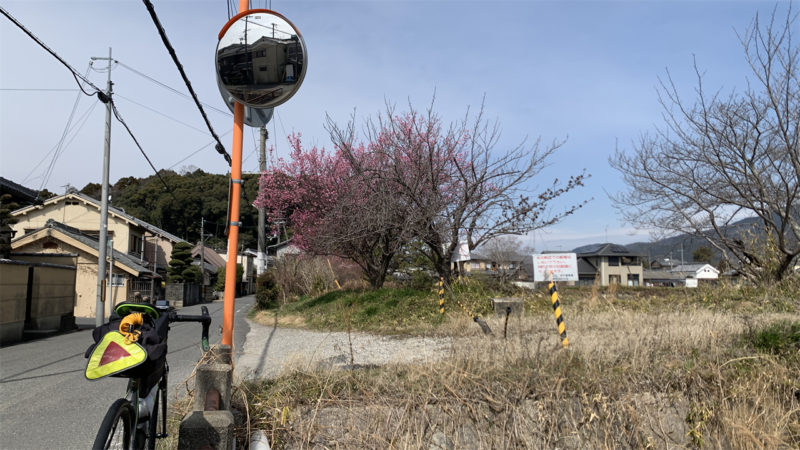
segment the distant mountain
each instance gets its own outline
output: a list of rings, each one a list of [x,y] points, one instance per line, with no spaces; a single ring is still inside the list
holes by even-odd
[[[668,258],[689,263],[694,262],[692,256],[693,252],[700,247],[711,247],[705,239],[695,236],[686,234],[678,236],[672,237],[652,242],[637,242],[623,245],[633,252],[639,253],[643,258],[649,261],[664,259]],[[752,229],[752,225],[758,221],[758,218],[748,218],[735,222],[729,226],[732,233],[739,234],[743,234],[745,230]],[[571,251],[578,253],[586,252],[596,244],[580,246]],[[721,254],[717,250],[712,248],[714,254],[712,263],[717,263],[721,258]],[[683,251],[683,255],[681,255],[681,247]]]

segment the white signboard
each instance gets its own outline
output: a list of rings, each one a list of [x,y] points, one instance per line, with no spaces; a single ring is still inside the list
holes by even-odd
[[[685,286],[688,288],[697,288],[698,286],[698,279],[688,278],[685,281]]]
[[[575,253],[553,253],[551,254],[538,254],[533,256],[534,281],[549,281],[550,272],[553,271],[553,281],[578,281],[577,257]]]
[[[460,241],[457,250],[451,255],[451,262],[455,262],[468,261],[471,259],[468,244],[465,240],[461,242]]]

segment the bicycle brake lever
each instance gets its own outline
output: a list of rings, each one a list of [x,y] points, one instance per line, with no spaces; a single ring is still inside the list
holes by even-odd
[[[209,314],[206,306],[202,306],[201,309],[203,319],[202,324],[203,329],[202,332],[202,349],[204,352],[208,352],[210,348],[208,334],[209,336],[209,329],[211,322],[211,318]]]

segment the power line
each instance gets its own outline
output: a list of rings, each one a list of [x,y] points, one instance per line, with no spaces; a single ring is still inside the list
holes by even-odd
[[[121,117],[113,101],[111,103],[114,114],[116,118],[125,128],[128,132],[131,137],[138,148],[152,168],[157,176],[176,202],[180,204],[170,187],[169,187],[144,151],[136,138],[126,123]]]
[[[100,100],[104,103],[110,102],[116,119],[122,124],[154,171],[156,175],[176,202],[180,205],[180,203],[169,186],[162,177],[151,161],[126,123],[122,118],[113,100],[93,84],[84,76],[79,73],[71,66],[6,11],[4,8],[0,7],[0,12],[27,34],[31,38],[66,67],[69,69],[76,81],[80,90],[85,94],[89,96],[93,95],[86,92],[78,79],[83,80],[85,84],[92,87]],[[230,165],[231,160],[212,128],[198,100],[182,68],[161,27],[149,1],[145,0],[156,24],[178,68],[182,75],[209,128],[217,143],[217,151],[224,155]],[[190,220],[196,224],[196,221],[190,217]]]
[[[77,124],[75,125],[69,130],[70,132],[78,126],[78,129],[64,148],[66,150],[88,120],[89,115],[97,105],[97,103],[93,103],[87,110],[78,120],[80,126]],[[58,148],[58,144],[55,145],[42,159],[30,172],[21,183],[24,183],[30,176],[45,160],[50,154]],[[78,89],[73,90],[78,92]],[[84,122],[80,123],[82,119]],[[35,179],[39,177],[35,177]]]
[[[150,111],[160,115],[176,122],[200,132],[206,135],[208,135],[207,131],[202,130],[185,123],[167,115],[148,107],[130,99],[123,96],[117,93],[115,97],[123,98],[123,99],[135,104]]]
[[[0,88],[0,91],[63,91],[76,92],[80,90],[78,89],[49,89],[27,88]]]
[[[101,101],[107,101],[105,94],[85,77],[83,76],[63,59],[45,44],[36,36],[23,25],[7,12],[4,8],[0,6],[0,12],[15,24],[19,28],[24,32],[44,49],[53,56],[67,68],[72,74],[78,84],[80,89],[88,96],[92,96],[93,94],[86,93],[77,78],[79,78],[94,89]]]
[[[212,141],[186,157],[169,167],[167,170],[169,170],[193,156],[209,146],[215,143],[215,141]],[[220,136],[224,136],[232,132],[232,130],[229,130]]]
[[[174,49],[167,38],[166,33],[158,18],[153,5],[150,0],[143,0],[153,20],[165,46],[170,54],[184,81],[211,134],[215,139],[217,143],[215,149],[224,157],[230,166],[232,161],[230,156],[211,125],[207,116],[181,64]]]
[[[58,159],[63,152],[61,148],[67,136],[73,119],[79,103],[81,99],[81,94],[79,93],[76,98],[76,100],[57,147],[52,160],[43,177],[39,192],[41,191],[49,180],[55,168]],[[88,76],[89,71],[91,67],[89,63],[84,78]],[[38,198],[38,192],[37,194],[37,200]]]
[[[193,100],[191,96],[185,94],[133,68],[121,62],[115,60],[119,65],[144,78],[180,96],[189,100]],[[214,107],[203,102],[199,102],[204,106],[209,109],[232,118],[234,116],[231,113]]]

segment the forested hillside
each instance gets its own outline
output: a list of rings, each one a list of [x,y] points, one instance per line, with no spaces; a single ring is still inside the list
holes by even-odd
[[[181,168],[180,173],[168,170],[158,172],[171,190],[172,195],[155,175],[145,178],[125,177],[118,180],[111,187],[111,206],[124,209],[128,213],[193,243],[200,240],[201,217],[205,219],[205,233],[215,236],[207,242],[218,248],[225,248],[227,240],[224,235],[228,198],[229,174],[210,174],[192,166]],[[241,203],[241,218],[242,226],[239,239],[240,247],[255,248],[257,241],[257,210],[251,204],[256,197],[258,182],[258,175],[245,175],[245,196]],[[96,183],[89,183],[80,192],[98,199],[101,195],[100,185]]]

